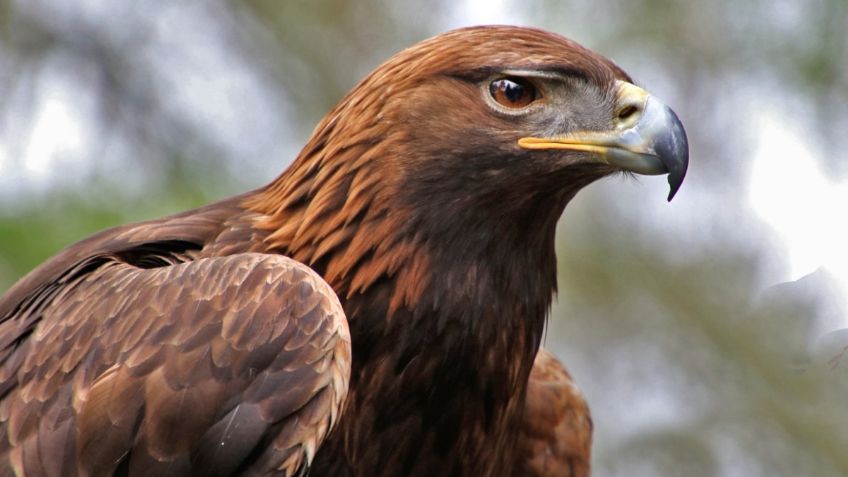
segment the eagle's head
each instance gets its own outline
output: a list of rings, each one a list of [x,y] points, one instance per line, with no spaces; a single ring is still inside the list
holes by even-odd
[[[545,257],[514,257],[515,263],[552,263],[555,225],[565,205],[581,187],[611,173],[668,174],[672,197],[679,188],[687,169],[688,149],[684,128],[672,110],[632,82],[626,73],[609,60],[565,38],[538,29],[504,26],[486,26],[455,30],[427,40],[398,53],[365,77],[321,122],[291,168],[258,197],[256,208],[271,216],[267,228],[274,230],[269,240],[280,249],[321,270],[328,269],[330,279],[352,276],[349,270],[377,256],[386,264],[365,273],[361,283],[352,280],[357,291],[376,281],[379,274],[422,268],[401,266],[416,255],[409,250],[429,250],[430,257],[420,263],[490,262],[487,254],[544,251]]]
[[[403,50],[374,71],[352,90],[319,126],[310,145],[335,144],[334,153],[366,144],[370,149],[368,156],[384,162],[411,197],[442,197],[441,206],[476,198],[493,199],[518,207],[546,195],[569,195],[590,181],[619,170],[643,174],[668,174],[672,198],[682,183],[688,160],[687,140],[681,122],[670,108],[631,82],[629,76],[609,60],[561,36],[535,29],[503,26],[488,26],[454,30]]]

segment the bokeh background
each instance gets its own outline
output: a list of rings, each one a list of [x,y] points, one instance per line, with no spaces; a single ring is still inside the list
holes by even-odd
[[[691,151],[690,175],[674,202],[665,203],[665,178],[614,178],[588,187],[566,210],[558,236],[560,291],[544,342],[567,364],[592,404],[596,429],[594,464],[596,476],[848,476],[848,358],[844,362],[848,268],[848,163],[844,146],[848,121],[848,3],[843,0],[748,0],[708,2],[657,0],[597,0],[590,2],[527,0],[413,2],[384,0],[236,1],[0,0],[0,291],[62,247],[107,226],[174,213],[262,185],[287,167],[322,115],[365,74],[397,50],[453,27],[487,23],[529,24],[564,34],[610,57],[679,113],[689,132]]]

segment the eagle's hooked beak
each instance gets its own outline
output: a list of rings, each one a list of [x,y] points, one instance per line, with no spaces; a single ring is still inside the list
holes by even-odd
[[[688,142],[684,128],[674,111],[642,89],[627,82],[617,80],[617,106],[614,121],[614,129],[607,131],[580,131],[561,136],[547,138],[527,137],[519,139],[518,146],[527,149],[559,149],[592,152],[599,160],[632,172],[651,175],[667,174],[670,187],[669,201],[673,198],[683,181],[688,165]]]

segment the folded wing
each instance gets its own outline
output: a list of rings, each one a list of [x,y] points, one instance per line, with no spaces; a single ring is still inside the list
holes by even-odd
[[[21,475],[109,475],[115,472],[131,475],[229,475],[237,471],[248,475],[278,471],[285,475],[305,474],[313,455],[341,414],[350,374],[350,338],[343,311],[332,289],[306,266],[281,256],[246,253],[143,269],[108,256],[87,259],[18,304],[0,323],[0,476],[13,471]]]
[[[540,348],[535,360],[528,384],[525,412],[518,443],[517,467],[513,475],[529,477],[587,477],[590,472],[591,442],[593,426],[588,406],[584,397],[563,365],[547,350]]]

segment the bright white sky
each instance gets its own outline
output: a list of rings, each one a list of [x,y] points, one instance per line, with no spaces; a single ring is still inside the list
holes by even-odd
[[[796,280],[822,267],[838,280],[844,292],[842,296],[848,296],[848,221],[845,216],[848,205],[848,181],[836,182],[829,178],[820,167],[823,152],[807,139],[798,126],[781,120],[787,116],[778,111],[765,110],[752,125],[757,141],[749,190],[749,200],[755,211],[778,233],[786,247],[791,276],[786,279]]]

